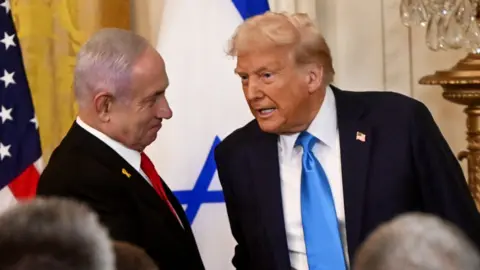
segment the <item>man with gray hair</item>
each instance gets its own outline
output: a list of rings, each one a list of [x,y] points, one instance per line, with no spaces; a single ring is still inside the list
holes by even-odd
[[[45,199],[41,198],[19,204],[5,212],[0,218],[0,270],[62,270],[66,269],[73,270],[115,270],[115,262],[113,248],[105,228],[99,224],[97,216],[87,207],[75,201],[55,198]]]
[[[153,164],[143,150],[155,140],[163,119],[168,119],[173,116],[165,95],[169,82],[163,58],[145,39],[129,31],[118,29],[103,29],[92,36],[78,54],[74,77],[74,88],[79,108],[79,114],[69,132],[54,152],[39,181],[37,194],[71,197],[85,202],[99,214],[102,223],[108,228],[111,235],[115,240],[129,242],[144,249],[161,269],[204,269],[202,261],[190,226],[182,207],[158,174]]]
[[[448,270],[453,269],[472,270],[476,270],[480,269],[480,257],[477,249],[464,234],[464,233],[451,223],[432,215],[416,213],[402,215],[378,227],[367,239],[360,248],[356,256],[354,270]]]

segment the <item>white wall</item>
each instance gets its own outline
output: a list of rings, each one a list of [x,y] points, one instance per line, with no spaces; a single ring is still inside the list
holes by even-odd
[[[364,0],[360,1],[342,0],[317,0],[316,15],[320,26],[327,40],[331,47],[336,71],[335,85],[345,89],[358,91],[367,90],[390,90],[411,96],[425,103],[430,110],[453,151],[457,153],[466,147],[465,134],[465,117],[462,106],[453,104],[442,98],[442,90],[440,86],[427,86],[421,85],[417,82],[421,77],[431,74],[440,69],[450,69],[457,61],[466,56],[466,51],[433,52],[428,50],[425,44],[425,29],[420,27],[409,29],[402,25],[399,18],[399,8],[400,0]],[[466,162],[463,166],[466,173]]]

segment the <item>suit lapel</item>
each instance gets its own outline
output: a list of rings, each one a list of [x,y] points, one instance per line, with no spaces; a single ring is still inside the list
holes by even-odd
[[[133,172],[137,176],[130,182],[130,186],[136,193],[138,198],[147,200],[153,207],[158,209],[162,214],[163,219],[170,224],[172,228],[176,228],[184,231],[177,218],[171,211],[169,207],[165,201],[159,196],[152,186],[148,183],[146,179],[136,171]],[[170,190],[165,184],[162,179],[162,184],[166,193],[168,199],[174,208],[181,220],[184,228],[189,227],[188,222],[182,219],[183,210],[174,196]]]
[[[354,255],[354,248],[359,245],[365,194],[370,154],[373,137],[371,126],[362,118],[366,113],[366,109],[360,99],[351,97],[352,93],[346,93],[332,86],[336,101],[338,126],[339,132],[342,175],[346,221],[347,238],[350,260]],[[273,251],[278,269],[289,269],[290,265],[284,220],[280,173],[277,144],[278,136],[262,132],[257,124],[255,128],[256,135],[254,142],[250,146],[248,156],[252,177],[253,189],[256,193],[260,213],[265,229],[265,233]]]
[[[359,245],[362,220],[362,216],[364,208],[365,193],[371,145],[373,140],[372,136],[371,127],[361,118],[365,113],[365,108],[359,99],[352,98],[352,93],[346,93],[332,87],[336,98],[337,116],[340,142],[342,177],[343,184],[347,237],[348,246],[351,259],[353,257],[354,247]]]
[[[256,128],[257,135],[254,143],[250,145],[248,157],[249,158],[252,177],[251,178],[253,189],[256,193],[257,201],[259,206],[260,216],[262,218],[266,237],[269,243],[277,264],[277,269],[289,269],[290,266],[283,211],[282,202],[280,173],[277,144],[278,135],[263,133],[257,125]]]
[[[86,131],[75,123],[74,123],[69,133],[69,137],[72,141],[88,147],[84,147],[85,151],[85,154],[93,155],[98,161],[102,163],[114,173],[119,175],[119,179],[123,179],[119,184],[135,193],[134,195],[142,200],[146,201],[161,212],[167,222],[172,224],[172,227],[177,227],[183,230],[179,224],[177,219],[171,212],[168,206],[158,195],[151,185],[146,182],[148,181],[125,160],[107,145],[97,138]],[[171,194],[170,190],[168,189],[169,194]],[[173,195],[168,198],[172,199]],[[176,211],[179,211],[176,206]]]
[[[183,208],[178,200],[168,186],[167,186],[163,180],[162,179],[162,184],[166,193],[168,199],[172,205],[181,221],[184,228],[184,229],[190,233],[192,233],[188,219]],[[178,223],[178,220],[175,221]]]

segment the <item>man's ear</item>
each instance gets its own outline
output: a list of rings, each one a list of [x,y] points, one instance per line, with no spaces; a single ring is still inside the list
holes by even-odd
[[[323,66],[316,64],[311,64],[306,67],[307,76],[307,80],[308,90],[310,94],[312,94],[320,89],[323,83],[324,75],[324,70]]]
[[[100,91],[94,98],[94,104],[96,112],[98,116],[102,122],[106,122],[110,121],[110,114],[114,98],[112,94],[105,91]]]

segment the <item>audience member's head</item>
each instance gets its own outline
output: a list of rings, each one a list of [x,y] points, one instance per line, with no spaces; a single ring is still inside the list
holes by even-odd
[[[96,215],[85,206],[71,200],[51,198],[47,199],[40,198],[21,203],[4,212],[0,217],[0,270],[28,270],[32,269],[39,270],[113,270],[115,262],[112,246],[107,232],[99,223]]]
[[[158,268],[152,259],[148,255],[144,250],[139,247],[126,242],[116,241],[114,244],[114,249],[116,257],[116,270],[158,270]]]
[[[353,270],[456,270],[454,269],[469,270],[480,269],[480,258],[477,249],[464,234],[459,229],[449,222],[431,215],[416,213],[402,215],[389,222],[382,225],[373,232],[363,244],[357,253]]]

